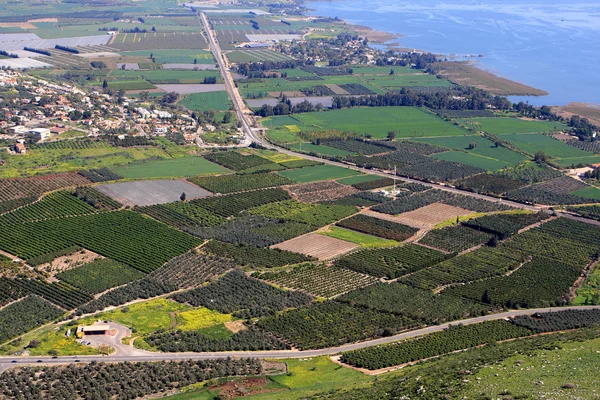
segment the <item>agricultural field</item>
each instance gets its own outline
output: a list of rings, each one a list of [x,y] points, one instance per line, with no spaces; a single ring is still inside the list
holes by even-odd
[[[199,64],[214,64],[215,60],[210,52],[205,50],[185,49],[165,49],[163,50],[142,50],[121,52],[120,55],[127,57],[144,57],[149,60],[151,54],[158,64],[194,64],[194,59]]]
[[[190,110],[195,111],[206,111],[210,110],[221,111],[226,111],[231,109],[232,105],[228,95],[226,91],[213,91],[215,92],[196,93],[188,94],[178,103]]]
[[[303,223],[314,226],[325,226],[356,213],[356,207],[335,205],[313,204],[303,203],[291,200],[280,202],[275,202],[254,208],[248,210],[251,215],[261,216],[267,218],[276,218]]]
[[[273,268],[300,263],[313,260],[311,257],[307,257],[301,254],[277,249],[253,247],[226,243],[213,240],[201,248],[203,251],[233,260],[239,266],[248,266],[262,268]]]
[[[345,177],[355,176],[360,174],[359,172],[340,167],[328,165],[319,165],[315,166],[283,171],[278,172],[279,174],[296,182],[301,183],[311,182],[323,180],[333,180]]]
[[[346,186],[331,180],[327,181],[321,181],[310,183],[288,186],[287,189],[297,201],[312,203],[315,202],[332,201],[351,195],[358,193],[358,191],[352,187]]]
[[[241,173],[246,172],[257,172],[269,170],[275,170],[278,168],[271,168],[274,162],[254,154],[241,153],[237,151],[224,151],[220,152],[216,152],[205,155],[205,158],[224,167]]]
[[[330,259],[341,255],[347,253],[360,247],[359,245],[351,242],[314,233],[309,234],[292,239],[273,246],[273,248],[302,254],[322,260]]]
[[[232,269],[236,266],[232,261],[217,255],[211,255],[194,251],[191,251],[172,259],[161,267],[150,274],[150,276],[158,281],[171,285],[175,285],[180,288],[190,288],[204,283]]]
[[[145,207],[136,207],[135,211],[148,215],[157,220],[181,229],[188,227],[201,226],[209,227],[219,225],[225,222],[225,218],[214,213],[197,206],[192,202],[186,202],[178,201],[173,203],[161,204]]]
[[[172,258],[185,252],[199,244],[198,240],[167,226],[129,211],[120,211],[86,216],[36,222],[0,227],[0,248],[25,260],[66,249],[75,245],[80,246],[138,269],[144,272],[150,272]]]
[[[334,297],[347,292],[374,284],[378,279],[370,276],[343,269],[322,264],[303,264],[284,271],[257,273],[254,276],[280,286],[304,291],[313,295],[328,298]]]
[[[302,131],[316,131],[332,129],[356,133],[358,135],[369,134],[376,138],[386,138],[388,131],[397,131],[397,138],[403,138],[429,136],[461,136],[467,134],[464,130],[440,119],[436,116],[420,109],[408,107],[382,107],[378,108],[356,108],[315,113],[304,113],[284,118],[296,120],[294,123],[286,123],[285,126],[289,126]],[[266,126],[281,126],[277,120],[283,117],[271,117]]]
[[[332,226],[324,230],[318,232],[318,233],[325,236],[346,241],[357,244],[363,248],[372,248],[391,247],[399,245],[398,241],[386,239],[376,236],[370,235],[352,230],[336,227],[338,226]]]
[[[230,170],[215,164],[201,157],[193,156],[188,156],[173,159],[146,161],[148,162],[139,162],[111,168],[116,173],[124,178],[131,179],[171,178],[202,175],[221,174],[230,172]]]
[[[500,137],[509,142],[519,149],[531,155],[541,150],[549,157],[556,160],[557,163],[566,166],[573,164],[578,164],[580,159],[584,164],[591,163],[592,158],[600,160],[600,157],[594,157],[593,153],[588,153],[584,151],[570,146],[552,137],[540,134],[505,134]]]
[[[292,307],[298,307],[306,305],[311,302],[312,297],[301,292],[289,291],[283,291],[256,279],[246,276],[241,270],[233,270],[218,280],[208,285],[173,295],[172,298],[179,303],[186,303],[196,307],[201,306],[227,314],[233,313],[234,317],[249,318],[272,314],[277,311]]]
[[[110,259],[99,259],[79,267],[62,272],[56,275],[57,278],[72,285],[88,293],[93,294],[100,293],[113,287],[126,284],[137,279],[141,279],[145,274],[133,268]]]
[[[281,61],[292,60],[288,56],[278,52],[267,50],[237,50],[226,53],[226,57],[233,63],[257,62],[268,61]]]
[[[20,335],[38,326],[57,318],[61,316],[64,312],[41,298],[36,296],[29,296],[21,300],[11,304],[0,310],[0,343],[3,343],[12,338]]]
[[[513,118],[494,117],[490,118],[476,118],[459,120],[460,123],[471,129],[478,131],[483,131],[492,134],[507,134],[530,133],[544,133],[566,129],[566,126],[559,122],[549,121],[525,120],[526,119]]]
[[[361,214],[345,219],[335,224],[338,226],[367,234],[397,241],[403,241],[414,235],[418,230],[409,226],[408,226],[362,214]]]
[[[432,266],[449,257],[438,251],[421,246],[412,244],[407,244],[398,247],[379,249],[369,249],[360,251],[341,258],[335,261],[335,265],[344,268],[378,277],[386,277],[392,279]]]
[[[488,159],[492,162],[494,160],[505,165],[510,166],[517,165],[527,160],[527,157],[505,147],[499,146],[495,146],[495,143],[488,139],[481,136],[464,136],[460,137],[430,138],[416,138],[412,140],[457,150],[463,153],[468,154],[482,157]],[[450,159],[442,157],[445,153],[441,153],[434,157],[436,158],[459,162],[471,165],[480,166],[464,160],[456,159]]]
[[[406,225],[418,228],[430,228],[450,219],[455,219],[475,213],[473,211],[454,206],[441,203],[433,203],[412,211],[405,212],[398,215],[394,218],[398,223],[403,223]]]
[[[321,145],[316,145],[311,143],[305,142],[296,143],[289,145],[290,148],[298,152],[308,154],[315,154],[320,156],[331,157],[344,157],[355,154],[354,153],[339,149]]]
[[[183,180],[149,180],[147,181],[141,181],[114,183],[102,185],[97,187],[98,190],[121,204],[128,206],[148,206],[158,204],[172,203],[180,200],[185,192],[185,200],[192,200],[212,196],[212,193],[191,184]]]
[[[490,307],[456,297],[443,294],[435,294],[430,291],[415,288],[399,283],[380,283],[355,290],[337,298],[338,301],[357,307],[365,308],[407,316],[416,320],[421,320],[429,324],[438,324],[447,321],[454,321],[465,317],[486,314]]]
[[[282,176],[271,173],[254,173],[256,174],[236,175],[224,175],[208,177],[201,177],[189,178],[188,180],[195,184],[204,188],[214,193],[221,193],[225,194],[243,191],[261,189],[280,186],[293,183],[292,181]]]
[[[492,239],[493,235],[489,233],[483,232],[461,225],[453,225],[439,229],[435,229],[428,232],[418,243],[429,246],[448,252],[460,252],[479,245],[487,243]]]

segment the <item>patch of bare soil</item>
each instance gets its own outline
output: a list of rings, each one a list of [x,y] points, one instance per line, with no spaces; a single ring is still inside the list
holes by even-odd
[[[256,377],[254,378],[247,378],[240,380],[234,380],[218,385],[209,387],[210,392],[218,392],[218,399],[235,399],[235,398],[248,396],[267,393],[275,392],[288,389],[280,388],[266,388],[270,382],[268,378]]]
[[[330,259],[341,255],[360,247],[359,245],[339,239],[333,238],[316,233],[312,233],[289,240],[273,246],[271,247],[308,255],[323,260]]]
[[[224,323],[224,324],[226,328],[234,333],[237,333],[244,330],[246,330],[249,328],[240,320],[236,321],[229,321]]]
[[[539,89],[500,77],[488,71],[478,68],[473,62],[463,61],[445,61],[432,64],[432,67],[436,74],[444,77],[457,84],[473,86],[482,89],[487,90],[493,94],[502,96],[519,95],[543,96],[548,94],[547,92]]]
[[[355,31],[359,36],[368,38],[369,41],[375,43],[383,43],[400,38],[403,35],[385,32],[373,29],[369,27],[357,25],[352,25],[351,29]]]
[[[37,27],[29,22],[2,22],[4,23],[0,23],[0,27],[5,28],[12,28],[14,27],[24,29],[37,29]]]
[[[85,264],[104,257],[86,249],[84,249],[74,254],[59,257],[49,263],[39,265],[35,269],[48,273],[52,277],[59,273]]]
[[[43,22],[47,22],[54,23],[58,22],[58,19],[56,18],[41,18],[37,19],[33,19],[26,21],[30,23]]]
[[[268,92],[269,96],[274,97],[278,97],[282,94],[289,98],[304,97],[306,97],[306,95],[300,91],[284,91],[282,92]]]
[[[572,102],[564,106],[558,107],[553,107],[552,111],[565,118],[570,118],[574,115],[578,115],[582,117],[586,118],[592,123],[600,127],[600,105],[597,104],[587,103]]]

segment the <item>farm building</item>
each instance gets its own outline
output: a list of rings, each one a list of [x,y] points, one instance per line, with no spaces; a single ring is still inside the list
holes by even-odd
[[[99,325],[83,326],[78,326],[76,333],[77,338],[82,338],[86,335],[106,335],[110,328],[109,325],[103,324],[97,324]]]
[[[50,135],[50,129],[44,128],[35,128],[29,130],[28,133],[33,135],[43,141],[43,140],[47,139]]]

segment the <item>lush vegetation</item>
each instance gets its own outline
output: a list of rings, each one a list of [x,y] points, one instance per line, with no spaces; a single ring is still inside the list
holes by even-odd
[[[232,259],[238,266],[246,266],[271,268],[294,264],[312,260],[312,258],[304,255],[279,249],[263,248],[231,244],[213,240],[204,246],[203,250],[218,256]]]
[[[119,287],[106,293],[94,300],[77,308],[74,314],[77,315],[92,313],[110,306],[118,306],[137,299],[147,299],[165,294],[177,290],[178,286],[171,284],[160,282],[152,278],[146,278],[132,282],[125,286]]]
[[[462,224],[471,228],[496,235],[500,239],[505,239],[518,233],[520,229],[543,221],[551,217],[550,215],[545,213],[520,213],[518,214],[501,214],[489,215],[465,221]]]
[[[493,235],[488,233],[469,228],[469,227],[460,224],[458,225],[453,225],[429,231],[419,242],[425,245],[431,246],[448,252],[459,252],[488,242],[492,239]]]
[[[0,227],[0,248],[26,259],[42,255],[74,245],[78,245],[110,258],[124,263],[145,272],[150,272],[172,258],[198,245],[199,241],[174,229],[129,211],[105,213],[88,216],[51,220]]]
[[[233,334],[227,338],[215,338],[197,331],[183,331],[179,330],[167,332],[159,332],[149,335],[144,338],[148,344],[164,352],[202,352],[231,351],[235,350],[242,351],[281,350],[289,349],[289,346],[271,335],[255,327],[251,327]]]
[[[237,218],[219,226],[208,228],[188,228],[185,230],[194,235],[204,239],[215,239],[228,243],[260,247],[267,247],[313,231],[317,228],[303,223],[270,218],[254,216]]]
[[[190,204],[207,210],[224,217],[233,216],[245,210],[262,205],[287,200],[291,197],[282,189],[266,189],[223,196],[218,196],[191,201]]]
[[[38,326],[57,318],[61,316],[64,312],[41,298],[36,296],[29,296],[24,299],[11,304],[0,310],[0,344],[12,338],[20,335]]]
[[[74,308],[91,300],[91,296],[64,282],[57,282],[49,283],[41,279],[30,279],[20,278],[12,279],[2,278],[7,285],[3,285],[3,289],[9,288],[9,293],[0,294],[0,298],[5,298],[11,294],[16,294],[20,297],[23,294],[33,294],[41,297],[55,304],[64,309],[69,310]]]
[[[236,151],[225,151],[223,152],[216,152],[205,155],[204,158],[230,169],[240,172],[246,170],[258,168],[258,170],[266,165],[273,164],[273,162],[265,158],[263,158],[253,154],[242,154]]]
[[[489,311],[489,307],[475,302],[444,294],[435,294],[427,290],[423,290],[398,283],[381,283],[352,291],[336,299],[337,300],[355,307],[372,309],[378,311],[391,313],[423,321],[429,324],[436,324],[479,315]]]
[[[88,293],[94,294],[102,292],[113,287],[122,285],[141,278],[145,275],[136,269],[110,259],[105,258],[96,260],[90,263],[60,273],[55,276],[61,280],[68,283]]]
[[[310,306],[287,311],[278,315],[262,319],[258,322],[258,326],[269,331],[290,342],[302,350],[316,348],[333,347],[374,337],[389,336],[401,330],[414,327],[419,324],[407,317],[399,317],[392,314],[357,308],[344,304],[332,301],[321,303],[316,303]]]
[[[403,246],[383,249],[363,250],[341,258],[335,261],[335,265],[361,273],[372,275],[372,276],[394,278],[429,267],[447,258],[447,256],[437,251],[420,246],[411,244],[408,244]]]
[[[358,182],[351,185],[359,190],[371,190],[380,188],[384,187],[393,186],[394,180],[390,178],[383,178],[379,179],[363,182]]]
[[[174,258],[150,275],[154,279],[165,284],[178,286],[180,288],[188,288],[199,285],[216,277],[236,267],[235,263],[221,255],[213,255],[195,251],[191,251]]]
[[[151,206],[137,207],[134,210],[150,216],[157,220],[179,228],[199,226],[215,226],[225,222],[225,218],[203,208],[198,206],[197,202],[177,202],[173,203],[161,204]]]
[[[333,297],[346,292],[366,286],[370,285],[378,281],[378,279],[370,276],[339,268],[320,264],[303,264],[284,271],[273,272],[255,273],[253,276],[273,283],[279,286],[302,290],[314,295],[324,297]]]
[[[85,177],[94,183],[101,182],[111,181],[120,179],[121,177],[106,167],[102,167],[102,168],[86,170],[79,171],[79,174]]]
[[[105,397],[109,393],[113,393],[114,399],[132,399],[160,393],[219,377],[242,375],[257,375],[262,373],[261,363],[255,359],[222,359],[218,360],[124,363],[91,363],[83,366],[74,364],[54,367],[25,367],[5,372],[0,387],[0,392],[10,397],[18,399],[46,397],[55,398],[83,398],[88,399]]]
[[[292,181],[282,176],[272,173],[254,173],[256,174],[232,175],[225,175],[209,177],[198,177],[188,179],[192,182],[214,193],[224,193],[224,194],[250,190],[253,190],[279,186],[293,183]]]
[[[345,219],[337,223],[336,225],[364,233],[399,241],[403,241],[414,235],[418,230],[418,229],[397,223],[360,214],[349,218]]]
[[[531,330],[537,333],[561,331],[584,328],[598,326],[600,323],[600,310],[596,309],[590,309],[586,310],[571,310],[543,313],[539,313],[529,316],[516,316],[511,319],[513,323]]]
[[[351,351],[343,354],[342,361],[357,367],[372,369],[378,369],[406,363],[446,354],[451,352],[497,341],[532,335],[531,330],[519,327],[507,321],[499,320],[464,326],[451,326],[445,331],[424,336],[424,337],[392,344]]]
[[[399,214],[405,212],[412,211],[425,206],[438,202],[470,210],[481,212],[486,212],[506,210],[511,208],[501,204],[449,192],[434,189],[416,193],[412,195],[405,195],[395,200],[373,207],[373,210],[390,214]]]
[[[253,278],[247,277],[241,270],[233,270],[218,280],[206,286],[191,290],[186,292],[173,295],[173,299],[182,303],[188,303],[194,306],[203,306],[224,313],[230,313],[243,318],[248,318],[272,314],[285,308],[302,306],[310,303],[312,297],[299,292],[283,291]]]
[[[97,211],[95,208],[80,200],[65,191],[60,191],[46,195],[38,201],[22,207],[9,213],[0,216],[0,224],[6,225],[44,220],[92,214]]]
[[[590,205],[588,206],[569,207],[568,210],[576,213],[584,217],[593,219],[598,220],[600,220],[600,205]]]
[[[346,177],[354,176],[359,174],[359,172],[337,166],[327,165],[315,165],[317,166],[306,167],[298,169],[294,169],[278,172],[279,174],[296,182],[301,183],[311,182],[325,180],[336,179]]]
[[[91,187],[77,187],[73,193],[74,196],[85,202],[95,208],[102,210],[111,210],[118,209],[122,207],[122,205],[110,197],[99,191]]]
[[[308,224],[314,226],[322,226],[327,225],[356,213],[355,207],[333,205],[311,204],[302,203],[292,200],[269,204],[248,210],[253,215],[274,218],[278,218]]]

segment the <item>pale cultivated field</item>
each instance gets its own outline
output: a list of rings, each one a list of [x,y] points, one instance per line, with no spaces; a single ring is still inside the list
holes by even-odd
[[[302,202],[307,202],[311,203],[315,202],[336,200],[353,194],[358,192],[358,190],[350,186],[340,184],[334,181],[323,181],[321,182],[311,183],[289,186],[287,189],[294,198]]]
[[[292,239],[273,246],[271,247],[303,254],[317,258],[320,260],[327,260],[344,254],[360,247],[359,245],[342,240],[337,239],[314,233]]]
[[[474,211],[468,210],[461,208],[440,203],[435,203],[410,212],[403,213],[395,217],[396,221],[410,226],[426,228],[430,228],[440,223],[448,220],[454,218],[467,215],[474,213]]]

